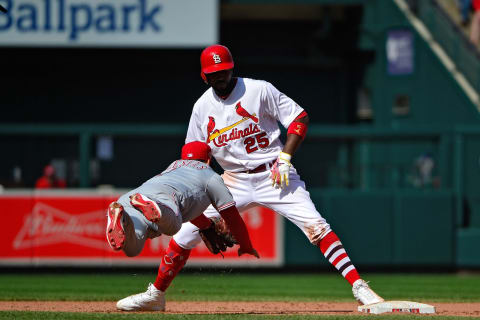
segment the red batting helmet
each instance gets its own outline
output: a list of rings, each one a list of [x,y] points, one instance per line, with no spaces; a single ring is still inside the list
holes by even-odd
[[[185,160],[202,160],[206,162],[211,158],[211,148],[206,143],[199,141],[194,141],[186,144],[182,147],[181,158]]]
[[[201,63],[201,76],[204,81],[206,81],[206,77],[205,74],[207,74],[219,71],[233,69],[234,65],[233,58],[228,48],[224,46],[220,45],[213,45],[206,48],[202,51],[200,59]]]

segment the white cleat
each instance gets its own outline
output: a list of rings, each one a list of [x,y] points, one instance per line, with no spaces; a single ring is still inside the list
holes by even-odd
[[[165,311],[165,292],[159,290],[151,283],[150,283],[146,292],[133,295],[130,296],[118,301],[117,304],[117,309],[124,311]]]
[[[360,304],[364,305],[368,305],[377,303],[384,302],[384,299],[382,298],[373,291],[364,280],[360,279],[359,279],[354,282],[352,289],[353,294],[355,298]]]

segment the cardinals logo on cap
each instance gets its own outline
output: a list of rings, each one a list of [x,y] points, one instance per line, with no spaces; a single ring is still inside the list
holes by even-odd
[[[220,55],[216,54],[213,54],[213,58],[215,63],[217,64],[222,62],[221,59]]]

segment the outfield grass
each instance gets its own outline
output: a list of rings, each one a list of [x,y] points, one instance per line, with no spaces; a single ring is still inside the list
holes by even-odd
[[[336,274],[237,274],[221,273],[215,274],[197,273],[179,274],[168,291],[168,300],[185,301],[353,301],[351,288],[345,280]],[[131,294],[145,291],[148,284],[155,279],[155,273],[131,274],[116,274],[101,273],[97,274],[30,274],[26,275],[0,274],[0,300],[28,300],[113,301]],[[372,274],[363,276],[378,293],[390,300],[414,300],[444,302],[480,302],[480,275],[456,275],[442,274],[438,275],[424,274]]]
[[[221,272],[215,274],[198,272],[181,274],[176,278],[167,295],[167,301],[217,301],[354,301],[350,287],[346,281],[337,274],[241,274]],[[148,283],[153,281],[156,275],[152,273],[130,274],[111,274],[106,272],[95,274],[0,274],[0,300],[8,301],[15,300],[36,300],[40,301],[53,300],[80,301],[115,301],[128,295],[145,291]],[[480,275],[424,274],[372,274],[363,276],[377,292],[389,300],[410,300],[424,302],[480,302]],[[17,319],[21,320],[44,319],[117,319],[141,320],[152,319],[223,320],[228,319],[236,320],[245,319],[342,319],[355,320],[366,319],[364,315],[338,316],[316,315],[260,315],[244,314],[236,315],[222,314],[200,315],[148,314],[135,313],[130,314],[38,312],[0,311],[0,319]],[[399,315],[373,316],[373,317],[391,319],[435,319],[439,320],[466,319],[461,317]]]

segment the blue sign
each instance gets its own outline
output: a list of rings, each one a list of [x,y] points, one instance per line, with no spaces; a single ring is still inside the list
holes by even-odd
[[[391,75],[406,75],[414,73],[414,38],[412,32],[408,30],[393,30],[388,32],[386,45],[387,67],[388,73]]]

